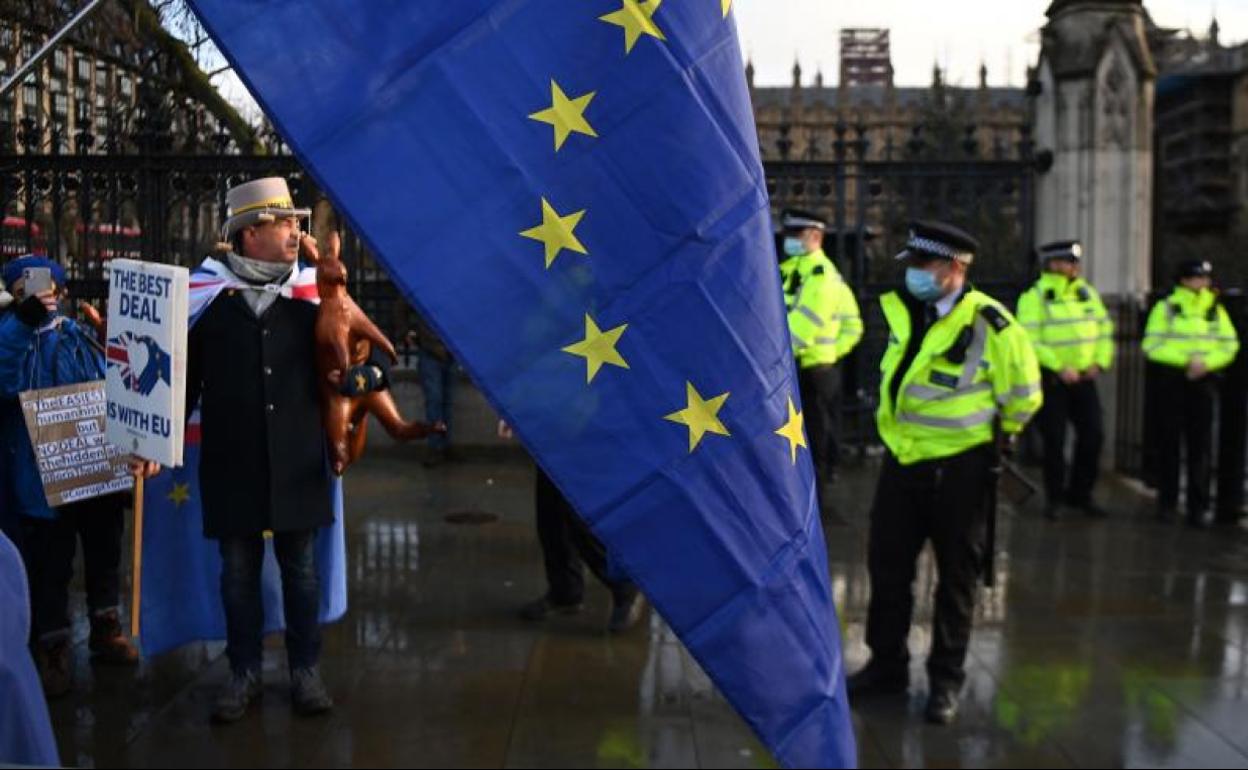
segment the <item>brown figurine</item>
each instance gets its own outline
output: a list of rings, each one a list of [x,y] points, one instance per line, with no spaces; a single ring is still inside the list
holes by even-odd
[[[84,301],[80,301],[78,307],[83,319],[95,333],[98,341],[103,344],[107,341],[107,324],[105,319],[98,309],[91,303]]]
[[[331,233],[326,241],[324,254],[319,255],[314,238],[303,238],[303,255],[317,266],[317,287],[320,303],[316,325],[317,364],[321,393],[323,419],[328,438],[331,463],[334,473],[340,475],[362,455],[365,444],[368,414],[375,415],[392,438],[400,442],[424,438],[432,431],[428,423],[404,421],[389,389],[352,397],[339,392],[343,375],[352,367],[366,364],[371,354],[372,346],[376,345],[396,363],[398,359],[395,347],[347,294],[347,270],[339,258],[341,243],[337,233]]]

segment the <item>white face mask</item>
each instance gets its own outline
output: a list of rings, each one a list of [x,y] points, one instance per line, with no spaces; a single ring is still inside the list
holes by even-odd
[[[784,239],[783,247],[786,255],[792,257],[805,255],[809,252],[801,238],[790,236]]]

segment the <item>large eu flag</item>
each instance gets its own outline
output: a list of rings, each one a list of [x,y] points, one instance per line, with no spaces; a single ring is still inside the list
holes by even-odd
[[[781,761],[789,765],[852,765],[855,760],[835,613],[770,228],[769,208],[730,0],[192,0],[193,7],[281,133],[424,316],[430,319],[485,393],[682,640]]]

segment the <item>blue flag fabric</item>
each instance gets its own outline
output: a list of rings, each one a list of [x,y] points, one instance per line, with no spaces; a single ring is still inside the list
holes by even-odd
[[[27,580],[22,560],[17,549],[4,533],[0,531],[0,612],[4,613],[0,626],[0,765],[60,766],[58,752],[42,687],[28,648],[30,629],[30,605]]]
[[[839,636],[771,233],[768,201],[730,0],[458,0],[438,3],[403,0],[192,0],[192,6],[282,134],[411,300],[432,323],[537,459],[734,705],[784,764],[852,766],[856,756],[846,701]]]
[[[144,656],[156,656],[193,641],[221,640],[225,638],[225,617],[220,588],[222,563],[217,542],[204,537],[198,475],[199,448],[197,423],[189,425],[182,469],[166,470],[145,484],[145,500],[140,641]],[[325,624],[340,619],[346,612],[346,557],[341,484],[335,484],[334,524],[320,532],[315,548],[320,584],[320,618]],[[280,573],[270,539],[266,543],[262,580],[265,634],[285,628]]]

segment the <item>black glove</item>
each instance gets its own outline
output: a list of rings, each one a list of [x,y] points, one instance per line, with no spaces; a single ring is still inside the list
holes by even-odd
[[[363,396],[376,391],[384,389],[388,386],[384,371],[380,367],[370,364],[366,364],[349,368],[345,373],[340,384],[340,392],[343,396],[352,397]]]
[[[1001,433],[997,440],[997,447],[999,455],[1003,458],[1009,460],[1014,458],[1017,448],[1017,434]]]
[[[47,322],[51,314],[40,298],[32,295],[26,298],[15,306],[14,314],[24,324],[33,328],[40,328]]]

